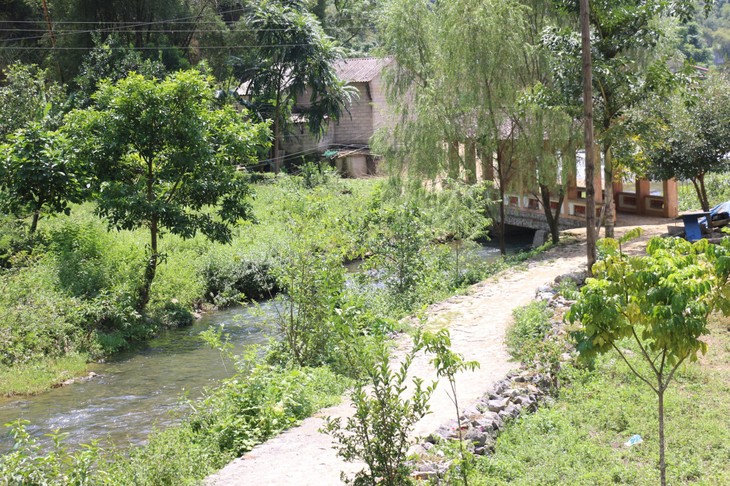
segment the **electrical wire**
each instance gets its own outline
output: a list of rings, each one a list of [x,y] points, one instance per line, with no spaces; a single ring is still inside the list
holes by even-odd
[[[311,44],[297,43],[293,44],[262,44],[240,45],[216,46],[195,46],[193,47],[163,46],[154,47],[150,46],[136,47],[132,50],[153,50],[151,51],[185,49],[189,48],[199,50],[226,49],[255,48],[274,48],[297,47],[311,46]],[[94,49],[94,47],[70,47],[58,46],[54,47],[50,46],[16,46],[0,45],[0,50],[13,50],[36,51],[52,51],[56,50],[69,51],[88,51]],[[128,47],[108,47],[112,50],[126,50],[131,49]]]

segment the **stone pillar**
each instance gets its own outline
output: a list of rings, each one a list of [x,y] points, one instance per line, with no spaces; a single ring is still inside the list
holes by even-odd
[[[676,179],[673,178],[668,180],[663,181],[664,214],[664,217],[669,218],[675,218],[679,215],[678,206],[678,191]]]
[[[646,179],[636,179],[636,190],[637,210],[637,214],[642,215],[646,213],[646,204],[644,200],[646,196],[650,195],[650,181]]]

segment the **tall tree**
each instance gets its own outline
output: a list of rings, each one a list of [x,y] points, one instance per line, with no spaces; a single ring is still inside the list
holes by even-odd
[[[666,23],[661,22],[662,18],[688,19],[695,13],[694,2],[687,0],[668,2],[661,0],[600,0],[592,3],[591,9],[586,4],[584,15],[588,15],[590,26],[590,42],[594,96],[593,101],[597,116],[598,137],[600,142],[604,168],[604,214],[607,236],[613,236],[615,213],[613,186],[616,174],[613,164],[612,147],[624,132],[618,128],[627,110],[636,105],[652,93],[669,89],[677,82],[677,77],[668,67],[668,61],[676,42],[667,38]],[[557,66],[556,76],[567,81],[564,86],[578,96],[581,76],[578,61],[579,57],[579,45],[574,39],[576,33],[555,28],[549,35],[554,52],[565,61]],[[556,0],[559,8],[578,14],[578,6],[572,0]]]
[[[595,166],[593,145],[594,141],[592,77],[592,59],[590,29],[590,9],[589,0],[580,0],[580,20],[583,100],[584,112],[583,120],[584,126],[585,171],[586,195],[586,224],[587,246],[587,268],[590,273],[596,260],[595,198],[594,175]]]
[[[71,112],[67,117],[65,128],[75,147],[75,158],[94,171],[100,183],[98,189],[98,213],[107,219],[110,226],[120,229],[148,228],[149,232],[149,254],[138,296],[137,310],[143,311],[150,299],[150,291],[161,255],[158,240],[164,230],[188,239],[199,231],[212,240],[227,242],[231,237],[231,226],[239,220],[251,217],[248,201],[250,191],[243,175],[234,165],[250,162],[259,147],[268,143],[269,132],[266,124],[248,122],[230,106],[215,110],[212,79],[193,70],[173,74],[160,81],[134,73],[116,83],[102,82],[92,107]]]

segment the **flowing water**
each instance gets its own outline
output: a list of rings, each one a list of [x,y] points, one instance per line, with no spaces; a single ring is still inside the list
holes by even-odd
[[[57,429],[68,436],[69,445],[88,443],[95,439],[121,446],[143,443],[154,426],[162,428],[179,421],[186,408],[181,398],[184,394],[191,398],[199,396],[205,388],[230,375],[231,365],[224,362],[218,351],[212,349],[200,339],[199,334],[211,326],[223,325],[233,344],[240,348],[247,344],[262,344],[268,340],[266,320],[270,321],[276,311],[274,302],[270,301],[257,306],[241,307],[213,312],[205,315],[190,327],[169,331],[139,348],[91,368],[100,376],[55,389],[33,397],[0,401],[0,425],[21,419],[31,421],[26,430],[38,438]],[[496,257],[499,253],[493,244],[477,249],[478,257],[488,259]],[[13,445],[7,430],[0,430],[0,453],[7,452]],[[525,247],[525,242],[510,244],[510,250],[515,251]],[[348,266],[350,271],[357,271],[357,262]]]
[[[67,434],[70,444],[88,443],[96,437],[118,445],[142,443],[154,426],[163,427],[177,421],[185,408],[180,399],[185,393],[190,397],[199,396],[203,389],[230,375],[231,364],[223,361],[218,351],[209,347],[198,335],[208,327],[223,324],[233,343],[240,346],[267,342],[265,319],[275,311],[273,301],[258,306],[233,308],[206,314],[190,327],[169,331],[139,348],[91,369],[100,375],[92,379],[57,388],[37,396],[0,402],[0,424],[23,419],[31,421],[28,430],[32,435],[39,436],[57,429]],[[0,438],[0,454],[13,446],[4,429]]]

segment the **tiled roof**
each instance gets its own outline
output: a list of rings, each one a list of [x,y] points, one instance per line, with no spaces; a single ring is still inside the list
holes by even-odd
[[[372,80],[381,73],[382,69],[391,62],[391,59],[385,58],[379,58],[370,57],[366,58],[359,58],[343,59],[336,64],[336,71],[339,78],[348,83],[359,82],[368,82]]]

